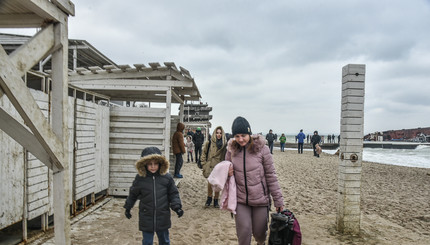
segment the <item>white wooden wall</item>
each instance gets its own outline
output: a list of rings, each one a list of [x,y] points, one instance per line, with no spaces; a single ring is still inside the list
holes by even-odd
[[[0,229],[20,221],[25,217],[30,220],[43,214],[53,215],[53,172],[30,153],[25,152],[23,147],[5,133],[0,130]],[[70,190],[75,185],[75,196],[69,200],[74,200],[84,197],[89,194],[107,190],[109,179],[109,135],[109,107],[98,105],[92,102],[77,99],[76,141],[78,146],[75,165],[73,164],[74,114],[74,98],[69,97],[69,120],[68,124],[69,140],[69,161],[75,168],[76,178],[70,178]],[[41,91],[29,89],[45,116],[49,118],[49,96]],[[18,114],[6,96],[1,96],[0,101],[1,107],[16,118],[21,119]],[[73,176],[74,170],[71,166],[69,174]]]
[[[47,166],[41,162],[30,153],[28,153],[26,161],[27,161],[27,187],[28,219],[32,219],[45,213],[53,214],[53,197],[52,193],[53,187],[52,185],[53,181],[53,174],[51,170],[49,170]],[[45,117],[49,117],[49,101],[48,95],[42,92],[43,91],[30,90],[38,105],[41,109]]]
[[[145,147],[154,146],[159,148],[164,155],[165,123],[166,109],[160,108],[112,107],[110,113],[110,137],[109,156],[110,170],[109,195],[127,196],[131,185],[137,173],[135,167],[135,163],[140,157],[141,152]]]
[[[75,123],[76,127],[74,141],[75,139],[75,161],[73,165],[73,177],[74,181],[73,186],[74,200],[79,199],[93,192],[95,185],[95,156],[96,146],[95,137],[96,111],[94,103],[78,99],[77,98],[75,106],[70,108],[75,108],[76,121]]]
[[[23,211],[23,204],[24,200],[23,196],[24,192],[24,162],[23,147],[2,131],[0,129],[0,229],[8,226],[22,219]],[[2,96],[0,99],[0,106],[11,115],[16,117],[18,114],[6,96]]]

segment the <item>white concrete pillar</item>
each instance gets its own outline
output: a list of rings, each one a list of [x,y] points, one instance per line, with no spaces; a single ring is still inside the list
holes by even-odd
[[[360,231],[361,215],[360,206],[362,161],[363,139],[364,111],[365,73],[365,65],[359,64],[350,64],[342,67],[342,96],[340,134],[340,146],[338,180],[338,194],[337,215],[336,222],[338,231],[345,233],[358,234]]]

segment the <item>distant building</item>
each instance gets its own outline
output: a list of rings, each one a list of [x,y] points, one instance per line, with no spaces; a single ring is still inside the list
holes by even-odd
[[[430,133],[430,127],[426,127],[426,128],[403,129],[399,130],[391,130],[382,132],[384,141],[385,140],[389,140],[388,141],[392,140],[413,141],[426,141],[429,139]]]

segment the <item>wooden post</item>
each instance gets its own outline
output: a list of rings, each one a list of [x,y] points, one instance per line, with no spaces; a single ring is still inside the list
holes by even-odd
[[[53,131],[63,144],[63,152],[62,161],[64,168],[62,171],[54,172],[53,179],[54,220],[55,244],[67,245],[71,244],[70,235],[70,212],[69,207],[70,203],[69,188],[69,178],[68,145],[68,130],[67,126],[68,88],[68,37],[67,23],[56,23],[54,31],[55,45],[61,45],[61,48],[54,52],[52,56],[52,124]]]
[[[169,87],[166,92],[166,108],[165,127],[165,134],[164,151],[166,160],[169,161],[170,159],[170,144],[171,140],[170,138],[171,118],[171,105],[172,93],[172,89],[173,88]]]
[[[338,177],[338,192],[337,215],[336,222],[338,231],[344,233],[357,234],[360,232],[361,214],[360,206],[361,184],[362,159],[364,112],[365,65],[350,64],[342,68],[342,95],[340,137],[340,155]]]

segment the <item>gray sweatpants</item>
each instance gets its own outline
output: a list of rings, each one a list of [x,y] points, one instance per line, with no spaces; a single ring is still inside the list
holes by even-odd
[[[269,210],[267,206],[257,207],[253,207],[238,203],[237,206],[235,220],[236,225],[236,229],[239,245],[250,245],[252,236],[253,235],[258,244],[264,244],[267,235],[268,213]]]

